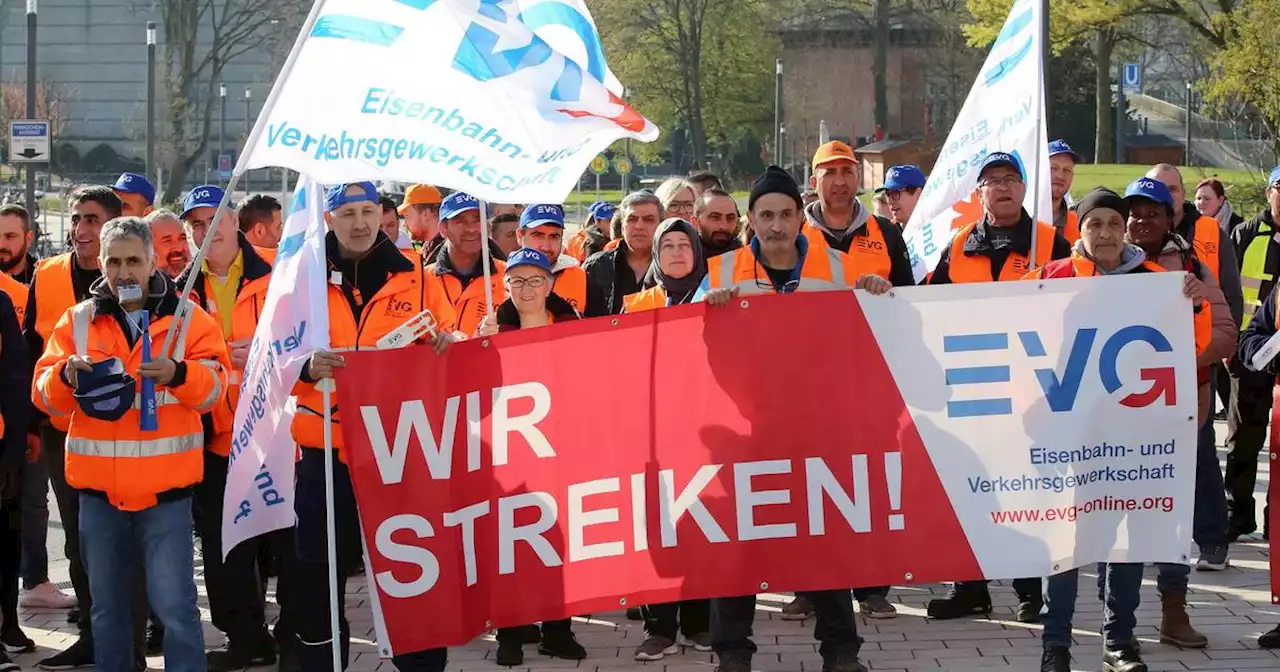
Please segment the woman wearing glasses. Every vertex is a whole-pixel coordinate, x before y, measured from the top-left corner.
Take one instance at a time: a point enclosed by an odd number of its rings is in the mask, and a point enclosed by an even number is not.
[[[692,184],[682,177],[672,177],[664,181],[655,191],[664,208],[664,218],[688,218],[693,217],[696,199],[695,190]]]
[[[485,317],[478,330],[479,336],[490,336],[500,332],[545,326],[558,322],[578,320],[580,316],[567,301],[552,293],[551,265],[546,255],[532,248],[521,248],[510,255],[506,261],[505,280],[508,299],[499,305],[494,322]]]

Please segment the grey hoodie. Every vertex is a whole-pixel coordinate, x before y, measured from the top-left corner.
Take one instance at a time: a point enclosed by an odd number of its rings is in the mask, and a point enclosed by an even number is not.
[[[854,204],[855,208],[849,228],[842,231],[837,231],[829,228],[824,219],[820,202],[810,203],[804,210],[807,221],[821,231],[830,240],[836,240],[841,244],[833,246],[844,251],[849,250],[854,233],[860,228],[864,226],[870,217],[870,211],[855,199]]]
[[[1100,275],[1123,275],[1141,266],[1146,260],[1145,252],[1140,247],[1126,242],[1122,252],[1120,265],[1115,269],[1109,271],[1095,264],[1096,271]],[[1076,242],[1073,250],[1083,257],[1093,262],[1092,256],[1088,255],[1081,240]]]

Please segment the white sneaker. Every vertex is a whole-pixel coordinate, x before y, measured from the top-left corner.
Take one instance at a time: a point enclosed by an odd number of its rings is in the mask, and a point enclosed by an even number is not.
[[[77,601],[74,595],[69,595],[63,592],[50,582],[45,582],[21,593],[19,601],[20,606],[30,608],[65,609],[69,609],[77,606]]]

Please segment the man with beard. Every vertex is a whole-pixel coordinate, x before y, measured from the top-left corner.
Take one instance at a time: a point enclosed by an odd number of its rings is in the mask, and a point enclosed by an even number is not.
[[[28,285],[32,279],[37,260],[29,251],[34,241],[34,235],[30,225],[30,216],[26,209],[18,204],[0,206],[0,271],[8,275],[21,284]],[[21,310],[25,309],[25,296],[18,306],[15,298],[16,309]]]
[[[125,172],[119,177],[113,188],[122,203],[122,216],[144,217],[152,211],[155,198],[155,187],[141,174]]]
[[[151,227],[157,262],[160,268],[171,278],[177,278],[191,261],[191,251],[187,234],[176,213],[166,209],[152,211],[145,220]]]
[[[547,257],[551,270],[554,294],[565,300],[580,315],[585,306],[587,279],[585,272],[576,260],[563,251],[563,242],[565,226],[563,206],[554,204],[534,204],[525,209],[518,223],[517,240],[519,247],[535,249]]]
[[[237,216],[239,229],[250,244],[260,249],[273,250],[278,246],[282,236],[283,220],[282,206],[276,198],[266,194],[254,194],[243,201],[238,209]]]
[[[1064,140],[1056,140],[1048,144],[1051,174],[1051,191],[1053,203],[1053,225],[1073,247],[1081,236],[1078,214],[1067,206],[1066,199],[1074,181],[1075,166],[1081,162],[1081,158]]]
[[[694,216],[692,222],[697,229],[705,258],[710,258],[743,247],[739,236],[740,222],[740,213],[736,202],[730,194],[718,188],[711,188],[704,191],[695,204]]]
[[[437,236],[440,226],[440,212],[443,199],[440,190],[431,185],[415,184],[406,190],[403,202],[399,207],[399,214],[404,217],[404,222],[415,247],[421,251]]]
[[[834,140],[820,147],[814,155],[810,185],[818,192],[818,202],[804,208],[806,223],[802,232],[812,244],[831,247],[847,254],[857,275],[876,274],[888,280],[896,287],[915,285],[907,248],[899,229],[887,219],[872,215],[856,198],[860,177],[857,159],[851,146]]]

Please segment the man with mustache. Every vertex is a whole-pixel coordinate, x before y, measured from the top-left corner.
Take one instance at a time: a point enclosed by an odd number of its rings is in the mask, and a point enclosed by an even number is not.
[[[895,286],[910,286],[915,284],[907,248],[899,229],[888,220],[870,213],[856,198],[860,179],[858,161],[851,146],[838,141],[832,141],[819,148],[814,156],[809,184],[818,192],[818,201],[804,208],[805,223],[804,234],[812,244],[829,246],[848,255],[858,275],[874,273],[890,281]]]
[[[28,251],[34,240],[29,213],[21,205],[12,204],[0,206],[0,271],[22,284],[29,285],[38,259]],[[15,306],[20,312],[25,310],[25,296],[17,306],[19,300],[15,299]]]
[[[719,188],[713,187],[705,190],[697,199],[692,222],[698,231],[706,259],[743,247],[740,237],[740,213],[736,202],[731,195]]]
[[[481,321],[488,313],[484,284],[482,246],[489,244],[486,228],[480,217],[479,204],[476,198],[461,192],[455,192],[443,200],[439,211],[444,242],[427,268],[426,279],[433,289],[443,293],[453,307],[456,318],[452,324],[441,323],[448,331],[458,331],[469,337],[475,335]],[[503,278],[504,264],[491,254],[490,261],[490,279],[492,299],[497,305],[505,300]]]
[[[144,218],[151,228],[157,261],[160,268],[171,278],[177,278],[191,261],[191,250],[187,233],[176,213],[166,209],[154,210]]]
[[[1051,224],[1033,221],[1022,205],[1027,190],[1021,163],[1016,156],[1003,152],[991,152],[983,162],[978,177],[978,193],[984,212],[982,218],[957,230],[949,246],[945,248],[927,284],[944,284],[974,282],[1019,281],[1032,270],[1043,266],[1052,260],[1068,258],[1071,251],[1070,244]],[[969,615],[989,615],[993,608],[986,580],[956,582],[946,598],[931,600],[927,607],[928,616],[937,620],[954,619]],[[1027,623],[1039,622],[1043,602],[1040,578],[1023,578],[1012,581],[1019,602],[1016,612],[1017,621]],[[1033,255],[1033,229],[1035,234]]]

